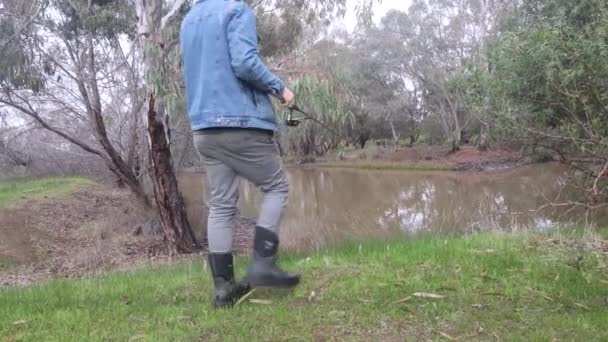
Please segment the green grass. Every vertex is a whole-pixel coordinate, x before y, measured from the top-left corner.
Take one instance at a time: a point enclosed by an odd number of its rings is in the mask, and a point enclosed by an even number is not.
[[[59,196],[70,193],[84,185],[92,184],[91,180],[75,177],[56,177],[52,178],[32,179],[23,179],[0,182],[0,208],[17,205],[27,200],[53,196]]]
[[[304,283],[292,292],[256,291],[251,298],[270,302],[246,302],[231,310],[213,310],[210,304],[211,282],[203,263],[184,263],[174,266],[155,267],[127,273],[112,273],[99,278],[75,280],[58,280],[25,289],[11,289],[0,292],[0,341],[178,341],[333,340],[372,341],[395,340],[498,340],[541,341],[561,340],[595,341],[608,340],[608,276],[605,256],[583,247],[591,244],[575,242],[572,238],[552,238],[542,235],[519,236],[495,234],[484,234],[470,237],[425,239],[406,242],[355,244],[308,255],[290,255],[282,261],[286,268],[303,272]],[[441,298],[423,298],[415,296],[417,292],[446,296]],[[242,273],[246,259],[238,259],[238,272]]]
[[[331,151],[319,158],[313,158],[314,162],[305,165],[329,168],[357,169],[368,170],[390,170],[413,171],[453,171],[454,164],[446,160],[412,160],[394,161],[383,159],[382,149],[374,144],[368,144],[363,150],[352,146]],[[302,160],[295,156],[286,156],[283,161],[289,165],[295,165],[299,166]]]

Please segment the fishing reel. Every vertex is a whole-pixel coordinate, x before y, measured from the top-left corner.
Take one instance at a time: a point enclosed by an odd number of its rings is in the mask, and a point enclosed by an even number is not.
[[[294,111],[301,112],[301,111],[295,104],[290,108],[289,109],[289,113],[286,119],[285,118],[285,123],[287,127],[297,127],[301,124],[302,118],[294,118]],[[280,102],[284,104],[286,102],[284,98],[280,95],[274,94],[271,95],[275,97],[280,101]]]
[[[287,127],[298,127],[302,121],[310,120],[314,122],[325,129],[333,134],[337,137],[341,137],[341,135],[335,130],[322,122],[318,119],[316,115],[312,115],[301,109],[294,103],[289,107],[289,113],[285,119],[285,123]],[[286,103],[285,99],[281,96],[273,95],[279,99],[282,103]],[[294,117],[294,111],[302,115],[302,116],[298,118]]]
[[[301,121],[301,119],[295,118],[293,117],[293,113],[294,109],[290,109],[287,117],[285,120],[285,124],[289,127],[297,127],[300,125]]]

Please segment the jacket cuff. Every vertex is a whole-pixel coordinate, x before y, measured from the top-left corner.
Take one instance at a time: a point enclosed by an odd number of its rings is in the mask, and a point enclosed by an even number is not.
[[[273,91],[275,95],[282,95],[283,92],[286,86],[285,86],[284,82],[279,79],[277,79],[276,84],[272,86],[272,91]]]

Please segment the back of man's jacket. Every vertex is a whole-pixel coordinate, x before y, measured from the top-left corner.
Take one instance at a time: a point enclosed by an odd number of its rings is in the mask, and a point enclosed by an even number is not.
[[[256,21],[253,11],[243,2],[231,0],[198,0],[184,19],[181,30],[181,45],[183,56],[183,70],[185,79],[189,113],[193,130],[221,127],[257,128],[271,130],[277,130],[276,116],[268,94],[282,94],[284,87],[283,83],[265,67],[259,55]]]

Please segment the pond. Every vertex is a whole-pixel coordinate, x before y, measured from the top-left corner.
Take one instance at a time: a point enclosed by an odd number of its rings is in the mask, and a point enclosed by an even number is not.
[[[307,168],[288,169],[290,184],[290,202],[281,229],[282,246],[291,249],[312,249],[342,241],[387,238],[410,238],[424,234],[454,234],[490,230],[516,231],[529,229],[542,230],[561,224],[584,223],[584,217],[580,211],[567,212],[564,208],[540,208],[562,192],[562,196],[567,196],[567,191],[563,190],[568,169],[558,164],[543,164],[505,171],[486,173],[473,173],[359,170],[343,169]],[[206,199],[204,173],[183,173],[179,178],[194,226],[200,233],[206,225],[201,213]],[[251,183],[241,181],[240,215],[255,218],[262,196]],[[599,213],[591,219],[600,224],[606,224],[608,220],[606,213]]]

